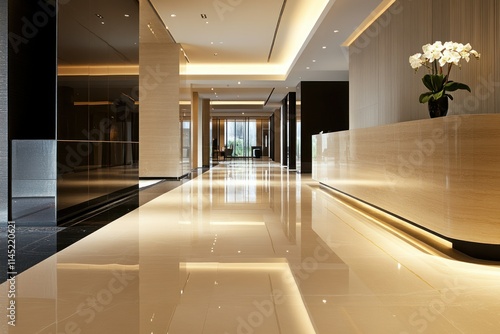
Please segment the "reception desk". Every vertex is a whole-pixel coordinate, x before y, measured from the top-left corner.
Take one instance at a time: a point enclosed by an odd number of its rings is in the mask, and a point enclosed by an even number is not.
[[[500,115],[496,114],[464,115],[397,123],[390,125],[317,135],[313,136],[312,144],[313,156],[313,178],[323,185],[334,189],[452,242],[454,248],[474,257],[492,260],[500,260]]]

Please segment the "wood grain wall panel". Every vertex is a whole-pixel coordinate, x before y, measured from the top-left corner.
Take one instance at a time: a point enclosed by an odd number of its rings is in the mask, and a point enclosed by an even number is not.
[[[451,40],[470,44],[483,55],[480,60],[472,59],[469,64],[464,63],[462,69],[454,68],[451,76],[452,80],[466,83],[471,86],[472,94],[462,91],[454,92],[455,100],[450,103],[449,115],[488,113],[498,112],[499,88],[494,86],[500,81],[500,70],[497,59],[500,45],[499,29],[500,13],[498,1],[494,0],[423,0],[419,1],[401,0],[395,3],[356,40],[350,47],[349,79],[350,83],[350,128],[354,129],[428,118],[427,106],[418,102],[418,96],[426,90],[421,81],[426,70],[420,69],[415,75],[408,62],[409,56],[421,51],[422,45],[439,40],[445,41]]]
[[[450,14],[451,1],[455,0],[437,0],[432,1],[429,13],[428,13],[432,20],[430,28],[431,34],[431,39],[421,44],[430,43],[436,41],[446,41],[450,40]]]
[[[496,61],[495,56],[495,22],[499,17],[495,18],[495,12],[493,9],[496,1],[492,0],[479,1],[459,0],[457,4],[450,7],[451,17],[450,21],[451,31],[451,40],[465,43],[470,42],[473,47],[481,53],[481,59],[478,61],[472,59],[469,64],[464,63],[462,69],[454,68],[451,76],[452,80],[468,84],[472,90],[472,94],[464,91],[457,92],[452,95],[456,98],[450,106],[450,114],[470,114],[491,113],[495,112],[495,93],[488,91],[489,84],[484,84],[492,79],[490,77],[495,71],[495,65]]]
[[[364,34],[356,42],[354,47],[350,48],[350,63],[349,68],[350,82],[352,77],[357,78],[356,86],[350,88],[349,98],[350,112],[350,125],[353,120],[355,124],[360,124],[362,128],[377,121],[378,111],[378,91],[373,88],[378,86],[378,48],[374,41],[371,40],[369,36]]]

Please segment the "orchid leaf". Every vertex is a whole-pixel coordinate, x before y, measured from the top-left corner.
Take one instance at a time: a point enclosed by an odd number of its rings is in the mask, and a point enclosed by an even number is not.
[[[471,92],[471,90],[469,86],[465,84],[451,81],[449,81],[449,82],[445,84],[444,89],[447,91],[455,91],[459,89],[466,90],[470,92]]]
[[[432,80],[432,76],[428,74],[422,78],[422,81],[426,88],[433,92],[434,88],[433,90]]]
[[[443,82],[445,81],[445,77],[442,75],[435,75],[431,77],[433,78],[432,79],[433,90],[434,92],[441,91],[443,88]]]
[[[441,74],[435,75],[426,74],[422,79],[422,80],[424,84],[430,91],[435,93],[443,89],[443,85],[445,81],[445,76]]]
[[[432,95],[432,93],[431,92],[427,92],[422,94],[421,94],[419,98],[420,103],[427,103],[430,99]]]

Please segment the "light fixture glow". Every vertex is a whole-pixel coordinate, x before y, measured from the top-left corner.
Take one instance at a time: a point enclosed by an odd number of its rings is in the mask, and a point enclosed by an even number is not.
[[[189,62],[181,71],[180,75],[227,75],[236,76],[240,75],[259,76],[264,76],[270,80],[282,80],[286,79],[299,54],[312,37],[311,32],[315,31],[320,21],[333,5],[334,1],[326,0],[316,0],[314,1],[301,1],[293,2],[287,6],[288,15],[285,15],[283,24],[292,28],[287,30],[286,35],[279,39],[274,50],[272,62],[257,62],[252,64],[244,63],[236,63],[220,64],[211,62],[194,64]],[[202,13],[201,18],[208,22]]]
[[[230,101],[224,100],[226,101],[211,101],[211,105],[254,105],[263,106],[265,101]]]
[[[348,47],[374,22],[396,1],[394,0],[383,0],[372,12],[344,42],[341,46]]]

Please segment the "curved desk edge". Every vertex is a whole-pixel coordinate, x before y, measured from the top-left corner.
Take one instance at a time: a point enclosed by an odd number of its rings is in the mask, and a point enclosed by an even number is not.
[[[454,248],[473,257],[491,260],[500,260],[500,177],[500,115],[496,114],[452,116],[440,118],[399,123],[378,127],[338,132],[313,136],[313,178],[321,184],[370,205],[419,228],[452,242]]]

